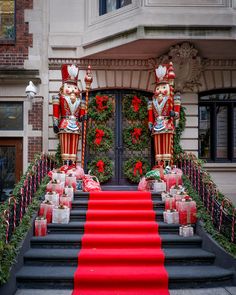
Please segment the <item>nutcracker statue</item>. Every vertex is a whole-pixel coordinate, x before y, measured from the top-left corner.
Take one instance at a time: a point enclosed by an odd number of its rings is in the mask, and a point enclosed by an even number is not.
[[[172,62],[168,63],[170,64],[164,65],[159,65],[157,69],[155,69],[156,85],[152,101],[149,101],[148,106],[148,121],[149,129],[151,133],[154,138],[155,156],[155,163],[159,166],[171,165],[173,160],[173,139],[175,126],[173,121],[179,118],[180,108],[180,95],[178,94],[174,95],[174,81],[175,75]]]
[[[85,104],[81,98],[80,91],[77,85],[78,77],[78,68],[74,65],[68,65],[64,64],[61,69],[62,75],[62,81],[63,85],[60,89],[59,94],[52,97],[53,111],[53,128],[55,133],[59,134],[60,145],[61,149],[61,153],[62,159],[65,164],[71,164],[76,162],[79,138],[81,134],[81,122],[86,119],[85,112]]]

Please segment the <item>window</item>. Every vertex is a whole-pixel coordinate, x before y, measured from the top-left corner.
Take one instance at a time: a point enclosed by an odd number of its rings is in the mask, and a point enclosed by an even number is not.
[[[0,129],[1,131],[8,130],[23,130],[23,103],[21,102],[0,102]]]
[[[14,40],[15,38],[15,0],[0,0],[0,41],[3,40],[3,41],[8,40]]]
[[[99,14],[102,15],[115,10],[130,4],[132,3],[132,0],[100,0],[99,3]]]
[[[211,161],[231,162],[236,160],[236,89],[234,93],[231,88],[230,92],[206,93],[201,93],[199,100],[199,157],[206,160]]]

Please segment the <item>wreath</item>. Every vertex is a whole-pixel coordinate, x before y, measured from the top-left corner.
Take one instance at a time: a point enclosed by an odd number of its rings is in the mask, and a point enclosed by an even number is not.
[[[134,183],[138,183],[139,182],[141,177],[145,175],[150,169],[150,165],[147,160],[144,159],[140,157],[136,157],[126,161],[124,164],[124,174],[128,179],[130,181]]]
[[[107,151],[112,147],[113,139],[113,134],[112,129],[103,125],[98,125],[98,126],[90,128],[88,131],[87,136],[87,142],[89,146],[92,151],[103,152]]]
[[[127,95],[124,97],[123,104],[123,112],[125,116],[128,120],[143,120],[147,118],[147,113],[148,115],[147,108],[147,98],[143,96],[131,95]]]
[[[99,180],[102,184],[103,183],[109,180],[113,175],[113,168],[112,163],[110,159],[106,157],[98,157],[96,158],[88,164],[88,169],[91,170],[91,174],[96,176]]]
[[[128,149],[136,151],[140,151],[146,148],[147,148],[149,139],[147,126],[146,126],[142,124],[136,124],[134,125],[124,129],[123,134],[123,138],[124,142]]]
[[[96,121],[107,121],[112,115],[112,104],[110,100],[109,102],[109,96],[105,95],[101,95],[99,94],[94,97],[91,100],[89,104],[88,110],[88,114],[90,118]]]

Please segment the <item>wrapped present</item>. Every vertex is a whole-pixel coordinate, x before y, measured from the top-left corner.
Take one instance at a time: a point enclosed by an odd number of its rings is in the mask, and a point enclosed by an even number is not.
[[[179,221],[181,225],[195,224],[197,220],[196,214],[197,214],[196,202],[192,200],[189,196],[187,196],[180,202],[179,203],[178,207],[179,215]]]
[[[89,175],[85,175],[83,179],[83,188],[84,192],[97,191],[101,191],[101,187],[99,182],[96,176],[92,176],[88,174]]]
[[[60,205],[60,206],[53,208],[52,219],[52,223],[68,224],[70,219],[70,208],[67,207],[63,205]]]
[[[45,195],[45,201],[47,201],[51,202],[54,206],[58,206],[59,204],[59,194],[55,192],[50,191],[51,192],[47,192]]]
[[[176,208],[178,211],[179,207],[179,202],[181,202],[187,195],[188,194],[184,191],[180,191],[182,192],[178,191],[174,196],[174,197],[176,201]]]
[[[170,172],[172,173],[164,175],[164,179],[166,183],[167,189],[167,191],[170,191],[171,187],[175,186],[182,185],[182,173],[181,174]],[[183,172],[181,170],[179,171]]]
[[[77,165],[75,169],[75,175],[77,180],[79,180],[83,179],[84,175],[85,175],[84,172],[83,168],[81,166]]]
[[[75,189],[73,190],[76,190],[76,177],[71,174],[70,174],[66,176],[65,183],[66,186],[71,186]]]
[[[179,214],[177,210],[166,210],[168,211],[164,211],[163,214],[164,222],[166,222],[168,224],[178,224],[179,222]]]
[[[74,199],[74,188],[71,186],[66,186],[64,189],[64,193],[72,198],[73,201]]]
[[[168,192],[164,191],[161,193],[162,202],[163,201],[165,201],[167,197],[170,197],[170,194]]]
[[[147,180],[147,190],[155,193],[159,193],[165,191],[166,189],[166,183],[164,181],[160,180]]]
[[[147,172],[145,176],[146,180],[159,180],[161,179],[160,174],[159,168],[158,170],[157,168],[152,170],[148,172]]]
[[[61,195],[59,199],[60,205],[63,205],[70,208],[71,210],[72,206],[72,198],[70,196],[66,195]]]
[[[52,179],[55,180],[62,182],[65,182],[65,179],[66,175],[64,171],[55,171],[57,172],[53,172],[52,175]]]
[[[172,196],[176,195],[177,193],[183,190],[183,187],[180,185],[175,185],[171,187],[169,191]]]
[[[179,229],[179,235],[185,237],[190,237],[194,235],[194,231],[193,227],[188,225],[189,226],[180,226]]]
[[[138,191],[147,191],[147,182],[145,177],[142,177],[140,180],[139,184],[138,185]]]
[[[44,202],[40,204],[39,215],[39,216],[44,217],[46,218],[47,222],[47,223],[51,223],[52,221],[52,211],[54,206],[53,203],[48,200],[44,201]]]
[[[35,236],[46,236],[47,232],[47,219],[43,217],[37,217],[35,220]]]
[[[76,181],[76,190],[79,191],[83,191],[83,180],[81,179],[77,180]]]
[[[59,194],[60,195],[62,195],[64,190],[65,183],[63,182],[58,181],[60,180],[53,180],[51,181],[47,184],[46,189],[48,191],[53,191]]]
[[[169,210],[176,209],[176,201],[174,197],[166,197],[165,202],[165,211]]]

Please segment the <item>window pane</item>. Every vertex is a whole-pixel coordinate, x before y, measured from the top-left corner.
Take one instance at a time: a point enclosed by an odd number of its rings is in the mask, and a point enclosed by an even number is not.
[[[1,102],[0,105],[0,130],[23,130],[23,103],[9,102]]]
[[[227,107],[225,106],[217,106],[216,108],[217,124],[216,129],[217,127],[217,136],[216,153],[216,157],[219,158],[227,158],[228,156],[228,124]]]
[[[199,125],[199,156],[202,158],[206,158],[206,159],[211,157],[210,150],[210,107],[208,106],[200,106],[199,111],[200,116]]]
[[[15,166],[16,152],[16,148],[13,146],[0,146],[0,200],[3,200],[7,198],[11,194],[14,187],[15,181],[16,183],[15,174]]]
[[[13,0],[0,0],[0,40],[11,40],[15,38],[15,26],[14,22],[15,16],[14,18],[15,5],[15,1]]]
[[[233,153],[233,157],[236,158],[236,107],[234,107],[234,111],[233,118],[234,118],[233,125],[233,132],[234,130],[233,135],[234,136],[233,139],[234,148]]]
[[[132,0],[121,0],[121,7],[128,5],[132,3]]]
[[[116,0],[106,0],[106,4],[107,12],[109,12],[113,11],[117,9],[116,4]]]

